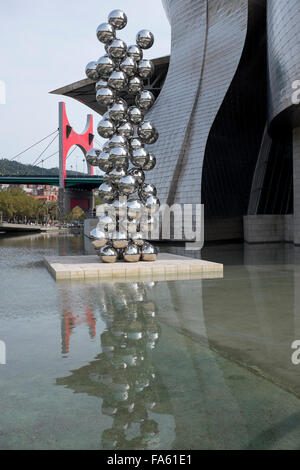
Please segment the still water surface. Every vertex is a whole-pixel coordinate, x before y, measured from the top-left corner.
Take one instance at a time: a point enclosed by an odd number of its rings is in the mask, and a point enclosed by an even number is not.
[[[0,339],[7,343],[7,366],[0,366],[0,449],[281,449],[300,449],[300,366],[293,365],[291,343],[300,336],[300,250],[288,245],[236,245],[212,246],[203,250],[203,259],[225,263],[224,279],[197,280],[144,283],[54,282],[42,263],[43,256],[90,253],[91,249],[88,241],[72,235],[41,235],[0,238]],[[161,249],[180,253],[181,248],[165,246]]]

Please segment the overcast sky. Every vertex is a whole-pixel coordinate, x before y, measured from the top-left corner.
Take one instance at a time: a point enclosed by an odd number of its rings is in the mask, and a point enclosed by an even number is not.
[[[53,131],[58,127],[58,102],[63,99],[67,104],[68,117],[75,130],[82,132],[85,124],[86,114],[90,112],[88,108],[72,99],[49,94],[53,90],[81,79],[85,77],[85,66],[89,61],[98,59],[104,52],[102,45],[96,37],[96,29],[99,24],[106,21],[108,13],[113,9],[120,8],[128,15],[128,26],[117,34],[128,44],[134,43],[137,31],[141,29],[150,29],[155,37],[155,45],[149,50],[145,51],[145,57],[152,58],[170,54],[170,27],[160,0],[143,1],[135,0],[104,1],[98,0],[10,0],[1,3],[0,10],[1,25],[0,42],[0,81],[5,81],[6,91],[6,104],[0,104],[0,158],[10,158],[16,154]],[[83,170],[82,154],[78,148],[68,160],[68,168],[77,166],[78,172]],[[33,162],[45,146],[45,142],[16,160],[27,163]],[[57,166],[59,157],[55,156],[43,164],[46,168]],[[58,140],[45,152],[45,157],[58,150]],[[99,120],[99,115],[94,113],[95,126]]]

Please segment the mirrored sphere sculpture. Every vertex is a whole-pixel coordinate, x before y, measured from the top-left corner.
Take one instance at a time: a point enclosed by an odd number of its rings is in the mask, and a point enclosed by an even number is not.
[[[156,260],[156,249],[143,239],[143,233],[152,229],[154,225],[154,215],[159,207],[156,188],[149,182],[145,182],[145,171],[150,171],[156,165],[156,159],[143,145],[156,142],[158,133],[153,124],[146,119],[145,115],[154,103],[155,99],[154,95],[143,87],[153,74],[154,68],[152,61],[144,57],[144,52],[154,44],[154,35],[148,30],[142,30],[137,33],[136,44],[127,46],[124,41],[116,36],[116,31],[122,30],[128,23],[127,15],[121,10],[117,9],[109,13],[107,21],[100,24],[97,29],[97,37],[104,46],[106,52],[95,62],[90,62],[86,68],[86,76],[95,82],[96,101],[107,110],[101,111],[102,117],[97,127],[98,135],[107,140],[101,150],[93,148],[86,153],[87,163],[104,171],[103,182],[97,191],[104,204],[101,208],[106,214],[100,216],[97,227],[90,234],[95,248],[103,263],[112,263],[122,260],[129,262]],[[119,386],[115,391],[119,394]]]

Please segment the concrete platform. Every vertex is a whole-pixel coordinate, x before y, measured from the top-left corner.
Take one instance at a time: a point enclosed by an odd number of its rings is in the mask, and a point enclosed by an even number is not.
[[[122,261],[110,264],[102,263],[100,259],[97,255],[87,256],[45,257],[44,261],[48,270],[56,280],[94,280],[143,281],[161,281],[187,279],[223,278],[223,265],[216,263],[175,255],[171,254],[161,253],[155,262],[147,262],[129,263]]]

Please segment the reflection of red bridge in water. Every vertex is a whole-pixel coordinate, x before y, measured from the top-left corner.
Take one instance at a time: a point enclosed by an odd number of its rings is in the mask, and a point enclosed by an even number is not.
[[[64,310],[61,324],[62,346],[62,354],[68,354],[70,350],[70,339],[73,329],[78,326],[85,323],[89,329],[89,333],[91,338],[95,338],[96,334],[96,320],[92,310],[92,306],[88,305],[83,315],[74,315],[70,310]]]

